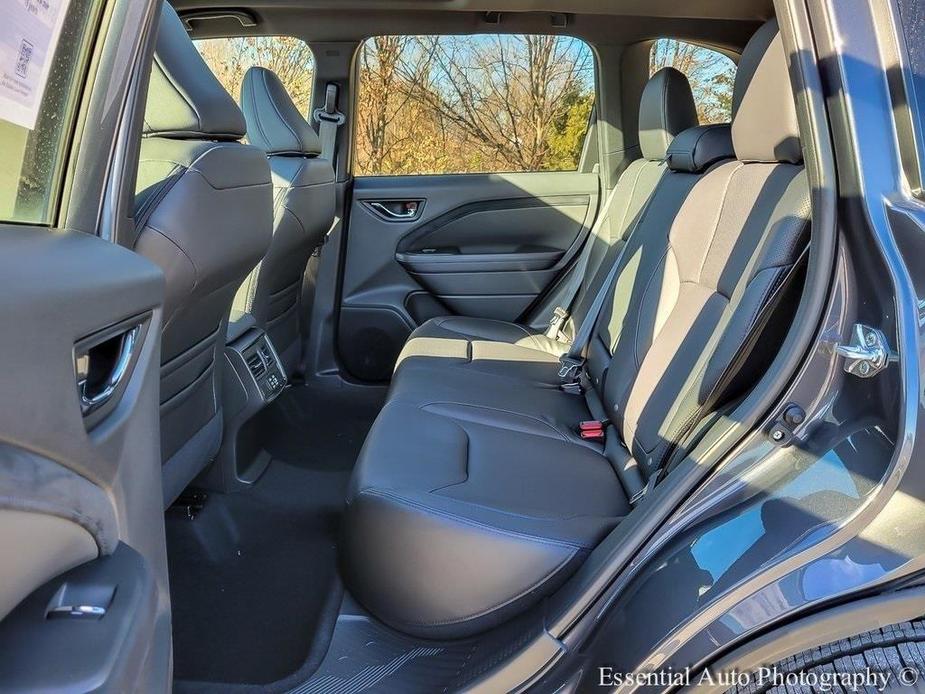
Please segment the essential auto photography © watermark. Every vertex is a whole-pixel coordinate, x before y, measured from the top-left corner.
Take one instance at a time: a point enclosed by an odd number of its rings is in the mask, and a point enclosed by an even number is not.
[[[891,691],[907,687],[920,690],[919,682],[925,683],[919,670],[913,667],[903,667],[896,671],[866,667],[846,672],[816,668],[797,671],[783,670],[775,666],[768,666],[749,671],[694,670],[687,668],[680,670],[672,669],[632,672],[622,672],[610,666],[598,666],[598,686],[606,688],[626,687],[718,687],[724,690],[734,688],[756,688],[761,691],[778,687],[786,691],[808,689],[817,692],[842,691],[848,692]]]

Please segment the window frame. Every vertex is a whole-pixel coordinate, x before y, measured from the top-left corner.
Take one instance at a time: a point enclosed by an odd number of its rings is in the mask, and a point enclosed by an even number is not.
[[[488,31],[467,33],[433,33],[423,32],[411,34],[384,33],[367,35],[358,42],[352,59],[350,72],[351,80],[350,109],[348,121],[349,140],[345,143],[349,146],[347,161],[348,174],[355,178],[382,178],[460,176],[478,176],[497,175],[501,176],[539,174],[570,174],[593,173],[593,167],[602,160],[601,137],[597,137],[597,151],[585,161],[583,156],[593,127],[600,128],[601,121],[600,104],[602,95],[601,72],[601,63],[596,46],[583,37],[567,33],[557,32],[539,33]],[[358,135],[360,106],[362,54],[369,42],[377,38],[392,37],[455,37],[534,36],[552,37],[579,41],[588,51],[591,61],[593,99],[575,168],[571,169],[438,172],[392,173],[357,173]],[[586,172],[583,167],[586,162],[589,166]]]

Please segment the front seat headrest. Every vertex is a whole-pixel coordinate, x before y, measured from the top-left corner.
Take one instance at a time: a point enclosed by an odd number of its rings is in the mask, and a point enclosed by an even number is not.
[[[144,122],[144,134],[179,139],[239,140],[244,136],[246,129],[244,117],[237,105],[213,74],[192,43],[177,14],[167,1],[161,7],[158,32],[150,79]]]
[[[698,125],[699,121],[694,100],[689,82],[685,75],[673,67],[664,67],[653,74],[645,86],[641,95],[639,117],[639,142],[642,155],[645,159],[656,161],[666,159],[668,148],[676,135],[687,129]]]
[[[753,162],[779,162],[800,163],[802,159],[798,123],[786,57],[776,18],[765,23],[751,38],[745,48],[740,59],[734,85],[733,96],[732,138],[737,160]]]
[[[249,142],[263,149],[269,154],[291,154],[317,156],[322,152],[320,139],[314,130],[301,114],[278,76],[270,70],[255,66],[246,71],[241,88],[241,105],[246,121]]]

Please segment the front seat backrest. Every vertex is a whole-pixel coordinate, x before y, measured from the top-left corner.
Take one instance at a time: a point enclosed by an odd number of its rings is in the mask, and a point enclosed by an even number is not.
[[[165,2],[162,7],[148,94],[136,192],[135,218],[136,226],[135,250],[161,266],[166,278],[161,357],[161,448],[165,504],[169,504],[218,452],[222,433],[220,374],[227,322],[235,292],[268,248],[271,237],[272,193],[268,163],[262,149],[242,144],[246,123],[239,108],[212,74],[189,39],[175,11]]]
[[[300,327],[302,280],[309,257],[322,243],[333,222],[335,211],[334,171],[329,160],[320,158],[321,144],[318,136],[299,111],[276,74],[262,67],[251,67],[244,76],[241,92],[241,106],[246,119],[248,140],[265,151],[269,158],[274,189],[273,239],[267,255],[242,286],[235,300],[234,310],[251,314],[269,334],[286,370],[290,375],[298,368],[302,343]]]

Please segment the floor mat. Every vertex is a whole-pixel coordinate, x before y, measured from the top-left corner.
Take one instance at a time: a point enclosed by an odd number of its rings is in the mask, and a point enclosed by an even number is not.
[[[382,407],[387,389],[381,386],[350,386],[336,383],[305,385],[288,389],[275,404],[260,415],[260,429],[265,449],[275,458],[314,469],[347,470],[352,469],[372,421]]]
[[[254,487],[235,494],[211,494],[200,514],[190,522],[181,508],[167,512],[167,540],[173,610],[174,676],[185,692],[206,689],[206,683],[262,684],[276,682],[310,667],[314,647],[328,638],[339,603],[340,588],[336,567],[336,545],[347,482],[362,441],[379,407],[380,396],[315,387],[297,387],[289,390],[267,411],[261,424],[262,438],[275,459]]]

